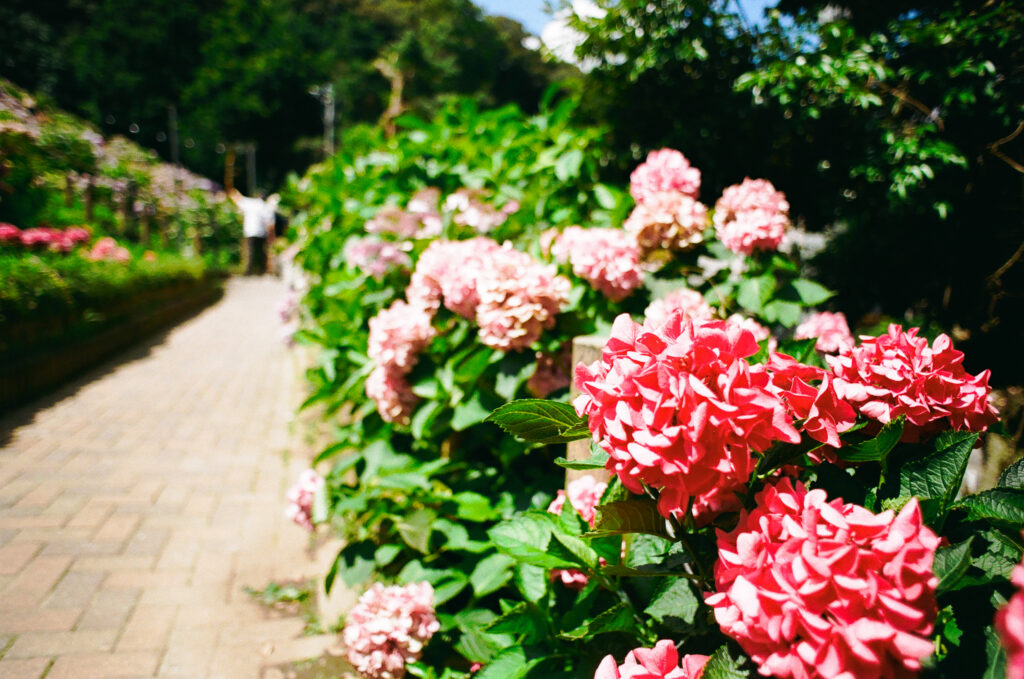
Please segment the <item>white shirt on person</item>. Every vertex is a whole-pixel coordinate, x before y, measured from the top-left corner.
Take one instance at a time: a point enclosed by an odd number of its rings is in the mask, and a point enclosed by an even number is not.
[[[250,237],[266,238],[268,229],[274,222],[274,209],[260,198],[253,198],[237,195],[235,201],[243,216],[243,236]]]

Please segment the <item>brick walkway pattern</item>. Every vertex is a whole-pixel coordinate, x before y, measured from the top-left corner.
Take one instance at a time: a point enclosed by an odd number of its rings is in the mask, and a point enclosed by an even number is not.
[[[302,637],[304,620],[274,614],[251,602],[243,588],[325,572],[307,551],[308,535],[283,518],[284,494],[306,460],[287,460],[288,422],[296,404],[296,375],[288,351],[279,339],[280,325],[275,310],[284,290],[276,280],[265,278],[230,281],[225,299],[187,322],[96,371],[40,403],[0,418],[0,659],[0,679],[76,679],[125,677],[242,678],[281,675],[267,670],[281,662],[317,656],[336,639],[332,636]]]

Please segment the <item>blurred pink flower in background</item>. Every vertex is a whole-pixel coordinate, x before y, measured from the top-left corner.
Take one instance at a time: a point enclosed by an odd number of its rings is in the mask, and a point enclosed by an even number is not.
[[[777,250],[789,226],[789,205],[782,193],[775,190],[774,186],[767,180],[746,178],[741,184],[728,187],[716,203],[713,221],[718,237],[725,246],[734,252],[748,255],[757,250]]]
[[[834,313],[825,311],[815,313],[811,315],[798,325],[794,333],[794,339],[810,339],[817,338],[816,349],[824,353],[836,353],[843,349],[852,349],[855,343],[844,314],[840,312]]]
[[[585,229],[578,226],[570,226],[554,238],[550,246],[550,252],[558,262],[569,262],[574,274],[585,280],[612,301],[621,301],[643,283],[643,271],[640,264],[640,253],[635,241],[620,229],[602,228]]]
[[[652,301],[644,313],[645,318],[644,325],[653,329],[657,329],[665,325],[671,316],[678,312],[682,314],[684,319],[691,321],[709,320],[713,318],[714,312],[699,292],[684,287],[670,292],[663,297]]]
[[[638,203],[647,203],[653,195],[665,192],[678,192],[696,200],[699,192],[701,177],[700,171],[692,166],[683,154],[676,150],[666,148],[650,152],[645,162],[634,169],[630,177],[630,193]]]
[[[643,203],[638,203],[622,226],[635,240],[642,252],[647,253],[657,249],[684,250],[700,242],[708,225],[707,207],[686,194],[675,192],[661,192],[648,195]]]
[[[299,477],[296,483],[288,490],[287,495],[288,504],[285,510],[285,516],[309,531],[313,531],[312,509],[315,495],[324,486],[325,480],[313,469],[306,469]]]

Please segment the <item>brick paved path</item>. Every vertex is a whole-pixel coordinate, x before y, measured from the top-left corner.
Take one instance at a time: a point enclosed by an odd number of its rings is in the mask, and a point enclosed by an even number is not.
[[[301,637],[304,620],[274,614],[250,602],[242,587],[262,588],[268,581],[324,572],[321,564],[312,563],[305,532],[282,518],[284,492],[305,461],[285,462],[289,417],[296,404],[295,369],[281,341],[275,309],[281,296],[280,283],[267,279],[232,280],[223,301],[147,345],[99,369],[44,402],[0,418],[0,658],[0,678],[85,679],[91,677],[221,677],[228,679],[282,675],[266,668],[291,660],[316,656],[335,640],[333,636]]]

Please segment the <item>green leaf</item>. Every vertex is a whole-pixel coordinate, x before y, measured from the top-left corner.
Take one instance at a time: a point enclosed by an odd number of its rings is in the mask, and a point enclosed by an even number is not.
[[[762,312],[764,319],[770,322],[778,322],[787,327],[791,327],[795,325],[799,322],[802,311],[800,304],[779,299],[776,299],[764,305]]]
[[[757,277],[744,279],[740,282],[737,297],[737,303],[743,308],[756,314],[761,314],[765,303],[772,297],[775,286],[775,278],[769,274]]]
[[[513,577],[512,568],[515,562],[512,558],[503,554],[493,554],[478,562],[469,577],[469,581],[473,588],[475,596],[479,598],[497,590],[506,584]]]
[[[327,521],[329,514],[329,491],[327,485],[323,484],[315,491],[311,511],[311,520],[313,524],[319,524]]]
[[[998,635],[992,626],[985,627],[985,646],[987,661],[986,669],[981,679],[1003,679],[1007,676],[1006,671],[1006,654]]]
[[[653,596],[651,602],[643,612],[663,624],[667,618],[674,618],[691,625],[699,606],[699,601],[695,595],[688,580],[680,578],[668,578],[665,582]]]
[[[561,558],[592,570],[598,566],[599,554],[585,542],[574,536],[553,531],[552,535],[553,541],[549,543],[549,554]]]
[[[966,496],[953,505],[953,509],[965,511],[969,520],[985,520],[1017,526],[1024,525],[1024,491],[1011,488],[995,488],[973,495]]]
[[[1024,458],[1015,462],[1002,472],[997,483],[998,487],[1024,489]]]
[[[939,594],[954,588],[954,586],[971,564],[971,544],[974,536],[953,546],[941,548],[936,551],[932,568],[933,572],[939,579],[937,590]]]
[[[451,423],[452,429],[456,431],[462,431],[474,425],[486,420],[491,411],[481,403],[481,392],[475,389],[471,394],[468,399],[461,400],[455,407]]]
[[[480,671],[474,675],[474,679],[523,679],[532,668],[544,660],[544,658],[528,658],[525,650],[521,647],[513,646],[504,650],[484,665]]]
[[[537,603],[546,595],[549,582],[547,572],[544,568],[524,563],[517,563],[514,570],[513,580],[516,586],[527,601]]]
[[[434,522],[437,518],[437,513],[433,509],[421,508],[406,515],[396,522],[396,528],[404,541],[412,548],[424,554],[428,553],[428,545]]]
[[[427,401],[417,409],[411,421],[411,429],[413,436],[417,439],[423,439],[429,430],[431,424],[437,416],[444,409],[445,404],[440,401]]]
[[[572,630],[558,634],[559,638],[575,641],[575,640],[588,639],[598,634],[634,630],[636,626],[632,610],[625,602],[620,602]]]
[[[790,284],[796,291],[803,304],[807,306],[815,306],[824,302],[833,296],[835,293],[816,282],[808,279],[799,278],[792,281]]]
[[[896,419],[886,423],[875,437],[860,444],[844,446],[837,451],[837,455],[844,460],[852,462],[877,461],[884,460],[900,440],[904,427],[905,418],[901,416]]]
[[[721,646],[713,653],[704,667],[701,679],[746,679],[751,676],[749,671],[743,668],[745,658],[734,658],[730,653],[728,646]]]
[[[555,459],[555,464],[567,469],[578,470],[583,470],[604,469],[609,458],[609,454],[600,448],[596,448],[591,450],[591,456],[583,460],[571,460],[561,457]]]
[[[529,632],[533,629],[533,624],[528,612],[530,606],[525,602],[519,602],[496,619],[485,629],[490,632],[507,633],[517,635]]]
[[[577,428],[586,421],[576,415],[574,408],[570,404],[540,399],[521,399],[501,406],[492,412],[485,420],[493,422],[507,432],[523,441],[547,444],[567,442],[588,437],[589,432],[567,436],[563,433]]]
[[[374,560],[378,567],[382,568],[388,565],[401,553],[403,549],[400,545],[394,544],[385,544],[378,547],[374,553]]]
[[[572,568],[579,565],[575,560],[561,556],[556,556],[550,553],[549,545],[553,531],[557,529],[558,518],[549,513],[536,510],[532,510],[517,515],[500,523],[487,532],[498,550],[520,561],[545,568]]]
[[[579,149],[570,149],[561,155],[555,163],[555,174],[558,179],[563,182],[576,178],[579,174],[583,159],[583,152]]]
[[[451,498],[458,505],[455,514],[458,518],[468,521],[477,522],[489,521],[497,517],[498,513],[494,508],[492,500],[485,496],[474,492],[467,491],[456,494]]]
[[[964,472],[972,450],[978,438],[978,434],[966,432],[945,432],[936,439],[934,452],[919,459],[906,462],[900,470],[900,487],[902,495],[910,495],[942,499],[947,505],[955,497],[960,488]]]
[[[631,533],[646,533],[662,537],[671,537],[666,528],[665,519],[658,513],[655,501],[647,499],[632,499],[596,506],[596,517],[593,530],[584,536],[593,537]]]
[[[353,588],[363,585],[370,577],[375,569],[375,561],[374,557],[375,547],[372,542],[365,541],[348,544],[340,550],[325,579],[325,588],[329,593],[337,576],[340,575],[346,586]]]

